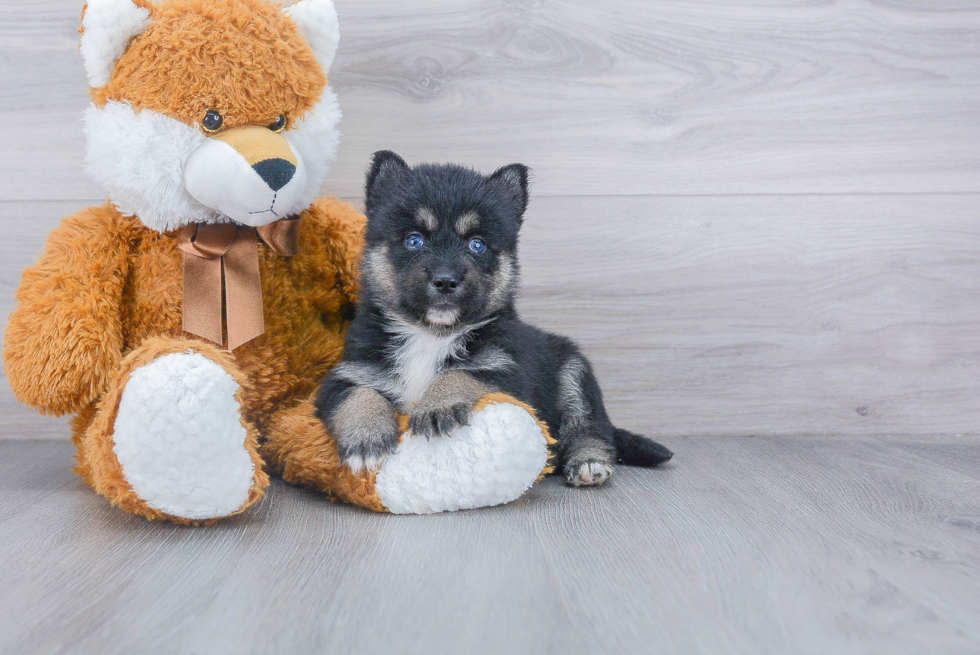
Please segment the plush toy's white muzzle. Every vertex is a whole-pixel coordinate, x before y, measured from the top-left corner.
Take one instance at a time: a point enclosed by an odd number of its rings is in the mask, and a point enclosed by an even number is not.
[[[188,193],[199,202],[241,224],[258,227],[282,218],[295,206],[306,189],[307,183],[306,167],[300,154],[284,136],[261,126],[244,126],[228,130],[206,140],[189,155],[184,171],[184,184]]]

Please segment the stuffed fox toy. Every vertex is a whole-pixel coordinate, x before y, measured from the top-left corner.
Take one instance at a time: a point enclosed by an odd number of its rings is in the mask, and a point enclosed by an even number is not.
[[[198,524],[240,513],[260,499],[269,482],[266,467],[290,481],[377,511],[425,513],[497,504],[516,498],[547,470],[549,435],[530,409],[505,396],[482,398],[472,419],[454,438],[428,441],[405,434],[397,451],[375,472],[354,474],[340,463],[334,442],[314,415],[310,395],[342,353],[344,331],[355,303],[364,218],[337,198],[316,199],[338,145],[339,107],[326,79],[340,36],[331,0],[302,0],[286,7],[258,0],[91,0],[83,12],[80,47],[93,101],[85,116],[88,171],[106,188],[110,201],[67,217],[49,237],[37,262],[24,272],[3,342],[6,374],[16,397],[45,414],[71,414],[78,475],[115,505],[148,518]]]

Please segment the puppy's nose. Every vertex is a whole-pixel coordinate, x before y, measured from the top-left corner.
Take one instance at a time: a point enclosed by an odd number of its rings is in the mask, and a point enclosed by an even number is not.
[[[463,282],[460,278],[450,273],[440,273],[433,277],[432,282],[433,287],[440,293],[445,294],[454,294]]]
[[[277,158],[272,158],[261,161],[251,166],[273,191],[277,191],[289,183],[296,171],[296,166],[285,159]]]

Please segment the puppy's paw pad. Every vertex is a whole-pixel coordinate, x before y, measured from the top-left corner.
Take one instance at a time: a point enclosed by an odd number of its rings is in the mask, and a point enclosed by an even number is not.
[[[598,461],[588,461],[584,462],[576,462],[567,464],[564,470],[567,484],[577,487],[584,486],[596,486],[605,483],[611,476],[613,471],[612,467],[609,463]]]

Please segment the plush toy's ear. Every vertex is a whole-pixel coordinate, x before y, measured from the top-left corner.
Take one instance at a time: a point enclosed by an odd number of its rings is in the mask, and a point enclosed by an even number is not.
[[[123,53],[131,40],[145,30],[150,21],[151,13],[146,2],[142,0],[89,0],[83,11],[80,48],[90,87],[97,88],[108,83],[116,62]]]
[[[332,0],[301,0],[286,8],[282,11],[297,24],[301,36],[307,41],[324,73],[327,74],[334,59],[340,37],[338,16],[334,7]]]
[[[367,176],[366,185],[365,203],[367,208],[373,206],[385,193],[390,187],[409,171],[407,163],[398,155],[391,151],[384,150],[373,153],[372,164]]]
[[[508,165],[497,170],[488,178],[491,183],[506,193],[515,203],[520,217],[522,217],[527,207],[529,198],[529,167],[517,163]]]

